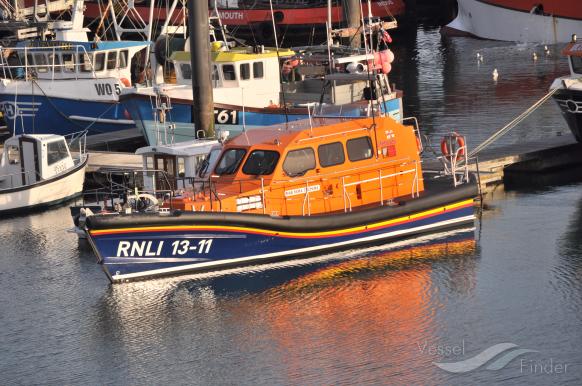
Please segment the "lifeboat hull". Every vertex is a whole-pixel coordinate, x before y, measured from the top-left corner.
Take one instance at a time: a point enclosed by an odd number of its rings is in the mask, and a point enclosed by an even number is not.
[[[458,14],[456,18],[442,29],[443,34],[454,35],[469,35],[481,38],[495,40],[554,44],[570,41],[572,34],[582,35],[582,8],[577,0],[546,1],[530,0],[509,1],[505,0],[458,0]]]
[[[397,206],[384,206],[333,215],[275,217],[267,215],[215,212],[184,212],[166,216],[156,214],[104,216],[89,217],[86,222],[90,242],[108,278],[113,282],[120,282],[269,262],[276,260],[302,257],[369,243],[383,243],[416,235],[473,223],[475,218],[473,198],[477,195],[476,182],[453,188],[448,184],[435,191],[426,190],[422,197],[409,200]]]

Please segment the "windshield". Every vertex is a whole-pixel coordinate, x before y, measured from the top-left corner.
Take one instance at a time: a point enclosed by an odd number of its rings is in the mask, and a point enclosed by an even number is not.
[[[251,175],[267,175],[271,174],[276,166],[279,159],[279,153],[275,151],[258,150],[254,150],[249,156],[246,161],[242,169],[244,174]]]
[[[215,169],[215,174],[219,175],[228,174],[233,174],[237,171],[240,164],[246,153],[246,150],[242,149],[229,149],[224,152]]]

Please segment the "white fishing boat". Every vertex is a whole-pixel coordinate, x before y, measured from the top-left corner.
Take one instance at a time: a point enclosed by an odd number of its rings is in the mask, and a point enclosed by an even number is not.
[[[532,0],[458,0],[458,13],[456,18],[443,28],[443,33],[453,35],[469,35],[494,40],[552,44],[568,42],[573,32],[582,35],[582,7],[579,0],[556,0],[552,1]]]
[[[6,141],[0,159],[0,213],[5,214],[54,205],[64,202],[82,193],[86,166],[88,158],[85,149],[85,133],[71,137],[68,144],[65,137],[52,134],[22,134],[13,136]],[[74,156],[68,146],[73,143],[78,144],[77,152]]]

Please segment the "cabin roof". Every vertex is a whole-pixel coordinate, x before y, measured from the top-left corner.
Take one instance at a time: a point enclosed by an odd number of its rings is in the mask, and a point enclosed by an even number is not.
[[[248,53],[245,47],[240,48],[234,48],[228,51],[217,51],[211,52],[212,56],[212,61],[218,63],[243,61],[277,57],[277,53],[275,49],[266,49],[264,53]],[[176,51],[171,56],[171,60],[184,62],[185,61],[190,61],[190,52],[184,51]],[[294,51],[287,49],[279,49],[279,57],[289,57],[295,55]]]
[[[27,47],[32,49],[36,48],[43,49],[48,49],[52,47],[61,47],[57,50],[62,51],[69,49],[74,50],[79,46],[82,46],[88,52],[108,50],[130,48],[144,48],[151,44],[149,41],[111,41],[89,42],[54,41],[24,41],[18,43],[16,47]]]
[[[202,139],[198,140],[188,141],[164,145],[148,146],[137,149],[135,153],[139,155],[160,154],[164,154],[180,156],[184,156],[205,155],[209,153],[212,147],[216,146],[219,142],[216,140],[207,140]]]
[[[7,139],[6,142],[8,144],[14,142],[18,142],[19,137],[20,138],[32,138],[38,141],[47,143],[65,139],[64,138],[64,137],[59,135],[53,134],[20,134]]]
[[[575,42],[567,45],[562,52],[564,56],[565,55],[570,56],[575,56],[582,57],[582,42]]]
[[[321,118],[313,118],[310,125],[309,119],[291,122],[287,125],[275,125],[265,128],[257,128],[243,133],[228,141],[227,145],[231,147],[270,146],[279,146],[283,148],[292,144],[298,144],[303,143],[307,146],[329,142],[333,142],[332,138],[339,138],[347,135],[360,136],[368,132],[368,128],[372,127],[373,122],[372,118],[353,119]],[[360,135],[356,135],[355,132],[360,132]],[[377,120],[387,118],[375,118]]]

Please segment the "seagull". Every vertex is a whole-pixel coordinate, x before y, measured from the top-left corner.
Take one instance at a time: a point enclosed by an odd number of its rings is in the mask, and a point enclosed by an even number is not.
[[[532,57],[533,60],[536,61],[537,61],[538,57],[536,52],[533,52]]]
[[[483,62],[483,55],[481,53],[477,52],[476,57],[478,61]]]
[[[493,79],[495,81],[497,81],[499,75],[498,72],[497,68],[495,68],[492,73]]]

